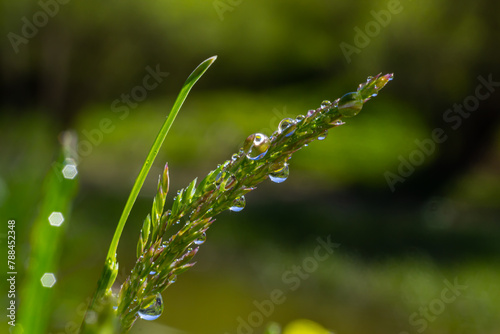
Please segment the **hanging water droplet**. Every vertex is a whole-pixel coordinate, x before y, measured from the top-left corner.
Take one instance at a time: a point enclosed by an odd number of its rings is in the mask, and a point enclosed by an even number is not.
[[[269,176],[270,180],[276,183],[280,183],[285,181],[288,178],[289,174],[289,167],[287,163],[284,163],[282,167],[281,168],[276,170],[269,174]]]
[[[240,196],[233,201],[232,205],[229,209],[230,211],[237,212],[242,211],[246,204],[246,200],[244,196]]]
[[[327,137],[328,133],[328,131],[326,130],[316,138],[319,140],[323,140]]]
[[[218,174],[215,179],[215,184],[218,185],[221,183],[222,179],[222,172],[218,173]]]
[[[308,110],[307,115],[307,117],[309,117],[313,116],[316,111],[317,110],[310,109],[312,110]]]
[[[326,100],[322,101],[321,105],[320,105],[323,110],[331,108],[332,104],[329,100]]]
[[[346,123],[340,120],[336,120],[332,123],[330,123],[331,125],[338,126],[345,124]]]
[[[231,175],[225,184],[225,190],[228,190],[233,188],[236,184],[236,179],[234,175]]]
[[[138,312],[139,317],[145,320],[154,320],[160,317],[163,311],[164,306],[162,297],[160,293],[158,293],[152,301],[141,309]]]
[[[245,142],[244,149],[248,147],[247,154],[247,158],[254,160],[258,160],[265,156],[269,148],[271,143],[269,139],[266,135],[260,133],[256,133],[248,137]]]
[[[279,123],[278,130],[279,134],[280,134],[284,133],[286,137],[287,137],[293,134],[296,128],[296,122],[294,119],[290,118],[285,118]]]
[[[195,239],[193,243],[196,245],[200,245],[204,243],[206,239],[206,234],[204,231],[200,236],[199,238]]]
[[[341,114],[346,117],[352,117],[357,115],[361,111],[363,104],[363,102],[359,96],[357,92],[348,93],[341,97],[338,103],[338,109]]]

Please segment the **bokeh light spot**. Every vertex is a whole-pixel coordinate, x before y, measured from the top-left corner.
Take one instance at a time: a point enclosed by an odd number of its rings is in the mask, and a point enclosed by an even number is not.
[[[61,212],[52,212],[48,219],[51,226],[59,226],[64,222],[64,218]]]
[[[52,273],[46,273],[42,276],[41,280],[42,286],[49,288],[54,287],[52,286],[56,283],[56,279],[54,274]]]

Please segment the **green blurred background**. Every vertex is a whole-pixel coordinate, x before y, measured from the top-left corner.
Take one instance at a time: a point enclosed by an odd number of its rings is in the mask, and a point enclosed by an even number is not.
[[[150,208],[158,176],[165,161],[169,162],[172,194],[195,177],[201,177],[232,155],[251,132],[271,134],[283,117],[294,117],[353,90],[370,75],[394,72],[395,79],[354,118],[330,132],[328,138],[296,153],[291,161],[289,179],[280,185],[267,181],[247,196],[247,208],[239,213],[225,213],[218,217],[197,257],[198,264],[164,292],[165,312],[156,322],[139,321],[132,333],[184,332],[189,333],[237,333],[239,322],[257,310],[253,302],[268,299],[274,288],[285,292],[286,300],[264,319],[285,324],[297,318],[308,318],[337,333],[500,333],[500,266],[500,167],[499,62],[500,2],[488,1],[302,1],[294,0],[138,1],[14,1],[2,0],[1,6],[0,205],[1,218],[17,220],[19,263],[30,256],[29,233],[43,192],[41,183],[59,149],[58,134],[65,129],[74,129],[87,146],[81,148],[78,177],[80,186],[68,224],[51,319],[50,333],[66,333],[68,323],[82,321],[82,304],[94,291],[117,220],[143,161],[185,78],[199,62],[215,54],[219,57],[188,98],[148,178],[123,234],[118,256],[121,268],[118,280],[122,283],[135,260],[135,247],[142,221]],[[329,237],[341,246],[292,292],[281,276],[313,255],[319,237]],[[387,172],[397,174],[402,160],[416,159],[421,150],[414,141],[428,141],[437,127],[443,129],[447,139],[423,157],[404,182],[388,185]],[[446,280],[468,286],[452,303],[439,304]],[[141,90],[145,76],[155,68],[164,73],[154,89]],[[464,102],[471,111],[466,117],[447,111]],[[477,88],[485,80],[494,83],[479,90],[489,97],[478,99]],[[108,118],[109,128],[101,132],[102,120]],[[431,315],[426,318],[418,312],[429,307]],[[122,94],[136,95],[126,105]],[[1,242],[5,241],[6,225],[2,225]]]

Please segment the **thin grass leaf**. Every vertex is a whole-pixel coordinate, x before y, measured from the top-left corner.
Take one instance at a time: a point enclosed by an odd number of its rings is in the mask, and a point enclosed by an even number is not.
[[[193,86],[201,77],[216,59],[218,57],[214,56],[202,62],[189,76],[182,87],[167,118],[161,128],[150,150],[135,182],[121,215],[108,251],[106,260],[97,289],[87,311],[93,311],[96,300],[100,299],[107,295],[111,295],[109,289],[112,285],[117,275],[113,273],[117,270],[116,254],[119,241],[128,217],[153,163],[173,123],[179,111]],[[85,319],[81,328],[81,333],[86,333]]]
[[[146,248],[146,246],[148,243],[150,233],[151,223],[151,216],[148,214],[146,218],[143,223],[142,227],[139,241],[137,245],[137,257],[138,257],[143,253]],[[159,227],[159,223],[158,225],[157,229]]]
[[[39,212],[34,221],[30,237],[31,252],[23,285],[21,290],[19,306],[17,310],[18,314],[18,324],[14,328],[16,333],[21,333],[23,328],[25,333],[46,333],[52,312],[52,302],[55,297],[56,288],[52,288],[52,284],[58,284],[58,274],[59,262],[63,247],[63,239],[70,220],[71,205],[78,186],[77,169],[77,158],[76,154],[77,138],[75,133],[65,132],[60,135],[62,148],[59,157],[45,177],[43,188],[43,196],[41,200]],[[48,287],[42,285],[42,277]]]
[[[192,199],[195,193],[195,188],[197,180],[197,178],[195,178],[188,186],[183,199],[183,202],[191,202]]]

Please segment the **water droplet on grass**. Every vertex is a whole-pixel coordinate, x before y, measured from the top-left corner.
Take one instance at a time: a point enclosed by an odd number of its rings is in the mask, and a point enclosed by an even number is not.
[[[279,123],[278,130],[279,134],[284,133],[286,137],[287,137],[293,134],[295,130],[296,126],[295,127],[296,122],[294,119],[290,118],[285,118]]]
[[[309,110],[308,111],[306,115],[306,117],[312,117],[314,115],[315,111],[316,110],[311,110],[313,109]]]
[[[194,239],[194,244],[196,245],[200,245],[204,243],[206,239],[206,234],[204,231],[200,236],[200,237],[195,240]]]
[[[269,174],[269,176],[270,180],[276,183],[280,183],[285,181],[288,178],[289,174],[289,167],[287,163],[284,163],[282,167],[276,170]]]
[[[219,185],[221,183],[222,179],[222,172],[221,172],[216,176],[215,183],[217,185]]]
[[[233,201],[232,205],[229,210],[235,212],[237,212],[242,211],[246,204],[246,200],[244,196],[240,196]]]
[[[361,110],[363,106],[363,102],[359,96],[358,92],[352,92],[348,93],[341,97],[338,103],[338,109],[341,115],[348,117],[352,117],[357,115]]]
[[[340,120],[337,120],[332,123],[329,123],[335,126],[339,126],[344,124],[346,123]]]
[[[338,106],[338,105],[340,98],[338,98],[333,102],[332,107],[333,108],[337,108]]]
[[[159,292],[154,299],[147,305],[142,309],[138,310],[138,314],[141,319],[148,320],[154,320],[160,317],[162,313],[164,308],[162,296]]]
[[[266,135],[260,133],[256,133],[248,137],[244,145],[244,149],[249,149],[245,152],[247,152],[247,158],[254,160],[258,160],[265,156],[269,148],[271,143],[269,139]]]
[[[328,109],[332,107],[332,103],[330,101],[326,100],[322,101],[321,105],[320,105],[322,109]]]
[[[328,135],[328,131],[327,130],[325,131],[316,138],[319,140],[324,140],[327,136]]]
[[[236,179],[234,175],[231,175],[228,179],[226,183],[225,184],[225,190],[229,190],[233,188],[236,184]]]

